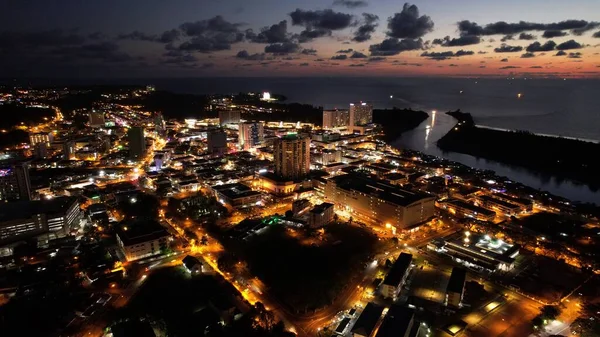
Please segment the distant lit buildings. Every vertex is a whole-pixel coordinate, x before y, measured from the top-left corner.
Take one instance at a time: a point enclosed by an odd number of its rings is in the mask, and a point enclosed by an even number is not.
[[[468,202],[457,199],[448,199],[438,204],[440,208],[444,209],[456,216],[459,217],[471,218],[482,221],[493,221],[497,213],[489,209],[477,206]]]
[[[349,110],[349,126],[361,126],[372,123],[373,119],[373,105],[363,102],[357,103],[351,103]]]
[[[89,125],[92,127],[103,127],[105,124],[105,117],[103,112],[99,111],[93,111],[89,113]]]
[[[53,138],[54,138],[52,133],[48,133],[43,132],[43,133],[29,133],[30,145],[33,147],[38,144],[43,143],[48,145],[48,147],[53,140]]]
[[[297,134],[290,134],[275,140],[274,145],[275,174],[280,177],[290,179],[298,179],[303,177],[310,172],[310,138],[296,135]]]
[[[239,128],[238,143],[241,150],[248,150],[257,146],[261,144],[264,140],[264,128],[262,123],[258,122],[245,122],[239,124]]]
[[[140,127],[131,127],[128,131],[129,153],[131,159],[137,160],[141,159],[145,156],[146,152],[146,145],[144,133],[144,128]]]
[[[394,263],[384,280],[380,287],[381,294],[385,298],[390,298],[395,299],[398,295],[409,273],[410,268],[412,260],[412,255],[405,253],[401,253]]]
[[[323,129],[327,129],[344,128],[349,126],[350,120],[350,115],[348,110],[340,110],[334,109],[336,110],[323,110]]]
[[[71,228],[76,227],[82,216],[82,212],[75,197],[59,197],[49,200],[21,201],[10,203],[0,204],[0,243],[4,244],[45,234],[51,235],[57,237],[65,236]]]
[[[382,225],[389,224],[399,229],[406,228],[428,220],[434,216],[435,206],[435,197],[422,192],[407,190],[395,185],[372,179],[363,175],[353,173],[338,176],[328,179],[325,186],[325,195],[327,200],[336,204],[340,208],[348,211],[358,217],[360,221]]]
[[[128,262],[160,254],[164,252],[168,247],[168,241],[170,236],[166,229],[153,220],[148,222],[140,222],[124,228],[116,235],[118,246]]]
[[[154,117],[154,125],[156,133],[161,136],[164,136],[166,132],[166,124],[164,119],[162,113],[157,113]]]
[[[0,201],[31,200],[31,184],[29,174],[29,168],[27,163],[20,163],[0,168]]]
[[[207,131],[207,149],[209,153],[213,154],[217,154],[221,155],[227,153],[227,134],[222,130]]]
[[[240,122],[241,116],[241,112],[238,110],[220,110],[218,113],[219,123],[222,127],[228,124],[239,124]]]

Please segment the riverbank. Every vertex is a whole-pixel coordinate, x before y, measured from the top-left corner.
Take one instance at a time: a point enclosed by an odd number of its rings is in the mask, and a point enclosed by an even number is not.
[[[593,190],[600,190],[600,177],[597,173],[600,169],[600,163],[594,155],[600,153],[600,144],[571,139],[543,136],[521,131],[503,131],[486,128],[476,127],[471,114],[458,111],[446,113],[457,120],[457,124],[445,135],[437,141],[437,145],[441,150],[462,153],[503,163],[522,167],[543,174],[552,175],[560,179],[567,179],[587,185]]]
[[[373,122],[381,125],[384,131],[385,135],[384,139],[388,142],[396,139],[400,137],[402,133],[413,129],[419,126],[425,120],[430,117],[426,112],[408,109],[402,109],[394,108],[392,109],[375,109],[373,112]]]

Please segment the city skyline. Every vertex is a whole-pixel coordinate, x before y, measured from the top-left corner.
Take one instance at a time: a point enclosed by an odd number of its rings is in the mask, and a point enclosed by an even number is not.
[[[600,3],[586,0],[568,2],[560,1],[496,2],[466,1],[450,4],[443,1],[415,1],[408,3],[379,0],[364,1],[334,0],[326,2],[306,1],[300,4],[265,0],[251,5],[241,1],[222,2],[181,0],[173,2],[153,1],[120,3],[63,1],[11,3],[0,17],[0,59],[5,66],[0,76],[24,78],[47,77],[57,78],[86,77],[126,78],[132,77],[276,76],[453,76],[598,77],[600,66],[600,22],[593,14],[600,12]]]

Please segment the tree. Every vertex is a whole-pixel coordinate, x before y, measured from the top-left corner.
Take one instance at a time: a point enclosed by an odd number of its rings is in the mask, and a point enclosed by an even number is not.
[[[547,305],[541,308],[541,315],[543,319],[550,320],[554,320],[560,315],[561,311],[557,306],[553,306]]]

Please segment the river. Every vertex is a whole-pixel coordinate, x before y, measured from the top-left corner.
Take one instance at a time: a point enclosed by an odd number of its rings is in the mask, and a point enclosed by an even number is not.
[[[547,191],[553,194],[567,198],[574,201],[590,202],[600,204],[600,191],[593,191],[586,185],[577,184],[568,180],[560,180],[552,176],[538,174],[526,169],[464,154],[453,152],[443,152],[436,146],[436,141],[446,134],[456,123],[456,119],[441,112],[433,113],[429,111],[429,118],[423,122],[416,128],[405,133],[390,144],[398,148],[407,148],[461,163],[479,169],[495,171],[498,175],[507,177],[513,180],[535,188]]]

